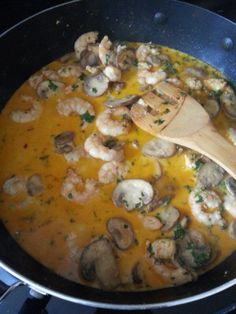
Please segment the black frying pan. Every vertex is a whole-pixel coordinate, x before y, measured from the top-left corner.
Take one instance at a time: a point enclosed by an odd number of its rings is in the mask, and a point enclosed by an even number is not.
[[[2,35],[0,39],[1,64],[0,73],[0,104],[1,108],[17,88],[33,73],[44,65],[59,57],[72,49],[75,39],[81,34],[88,31],[98,30],[101,35],[108,34],[111,39],[146,42],[150,41],[175,48],[197,57],[215,67],[235,82],[236,78],[236,50],[234,42],[236,38],[236,25],[229,21],[210,12],[200,8],[176,1],[166,0],[87,0],[82,1],[72,1],[37,14],[14,27]],[[200,277],[197,282],[190,283],[179,287],[147,292],[106,292],[77,284],[56,275],[41,265],[24,252],[9,235],[2,224],[0,224],[0,265],[5,269],[35,289],[71,301],[93,306],[117,309],[144,309],[171,306],[193,301],[214,294],[235,284],[236,280],[235,253],[215,269]]]

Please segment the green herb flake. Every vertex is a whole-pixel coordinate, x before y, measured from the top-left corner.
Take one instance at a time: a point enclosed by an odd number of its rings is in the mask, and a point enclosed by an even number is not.
[[[105,65],[108,65],[109,64],[110,56],[111,55],[107,54],[105,56]]]
[[[208,257],[205,253],[202,253],[204,252],[197,254],[193,249],[192,254],[195,264],[196,262],[196,265],[201,266],[205,265],[209,258]]]
[[[158,119],[154,121],[154,123],[160,125],[164,123],[166,121],[162,119]]]
[[[95,116],[91,115],[87,110],[85,113],[80,115],[80,117],[83,122],[87,122],[89,123],[93,122],[93,121],[95,118]]]
[[[154,255],[152,244],[150,243],[147,248],[148,253],[149,251],[150,257]]]
[[[192,191],[192,187],[189,185],[184,185],[184,188],[190,193]]]
[[[172,64],[168,61],[165,61],[163,66],[163,70],[169,74],[176,74],[176,70]]]
[[[74,194],[70,193],[67,195],[68,199],[73,199],[73,195]]]
[[[193,168],[194,170],[198,170],[202,165],[203,164],[201,160],[199,159],[194,163]]]
[[[166,108],[168,109],[165,109],[164,114],[166,114],[170,112],[170,109]]]
[[[114,148],[117,144],[117,140],[114,138],[110,138],[108,139],[103,143],[105,147],[108,147],[110,149]]]
[[[85,80],[86,76],[83,72],[79,77],[80,80],[83,81]]]
[[[48,88],[53,91],[55,91],[59,88],[58,87],[57,85],[52,82],[54,81],[49,80]]]
[[[179,222],[176,226],[175,230],[174,231],[174,237],[175,241],[177,239],[183,239],[186,233],[186,230],[182,227],[180,223]]]
[[[74,91],[78,88],[78,84],[73,84],[71,85],[72,91]]]
[[[97,93],[97,88],[94,88],[93,86],[92,91],[93,93]]]
[[[127,209],[129,206],[129,204],[127,200],[126,199],[122,199],[122,202],[125,206]]]
[[[126,229],[128,228],[128,224],[124,224],[123,226],[125,230]]]
[[[196,203],[200,203],[203,202],[203,197],[199,194],[195,194],[195,199]]]

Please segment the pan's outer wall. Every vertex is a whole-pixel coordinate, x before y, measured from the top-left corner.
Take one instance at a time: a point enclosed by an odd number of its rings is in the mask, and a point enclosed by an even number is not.
[[[0,39],[1,62],[0,81],[0,103],[1,109],[13,92],[33,73],[44,65],[71,50],[74,42],[78,35],[89,31],[98,30],[101,35],[107,34],[113,39],[133,41],[153,42],[169,46],[188,53],[216,67],[232,80],[236,81],[236,50],[235,46],[228,50],[223,49],[223,41],[227,36],[236,41],[236,24],[205,10],[181,2],[165,0],[121,0],[117,1],[105,0],[88,0],[86,1],[74,1],[70,3],[55,7],[31,18],[4,34]],[[164,289],[159,291],[130,293],[106,292],[76,284],[60,277],[51,272],[27,255],[8,234],[3,225],[0,225],[0,254],[3,267],[12,272],[26,282],[59,297],[75,302],[99,307],[133,309],[141,309],[154,308],[179,304],[212,294],[234,284],[236,276],[235,253],[222,264],[206,274],[200,277],[196,283],[191,283],[177,288]],[[155,17],[158,12],[164,13],[166,18],[163,24],[159,24]]]

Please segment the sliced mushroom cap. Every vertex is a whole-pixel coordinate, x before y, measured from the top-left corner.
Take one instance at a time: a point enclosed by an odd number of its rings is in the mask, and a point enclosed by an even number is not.
[[[228,233],[231,238],[235,240],[236,240],[236,220],[234,219],[229,225],[228,229]]]
[[[195,269],[203,267],[207,265],[212,259],[212,251],[211,247],[205,240],[201,233],[196,230],[189,230],[189,232],[182,239],[178,240],[177,241],[178,255],[177,259],[179,260],[180,264],[187,268],[188,269]]]
[[[168,206],[168,207],[164,209],[164,210],[161,214],[161,220],[164,225],[162,228],[163,233],[164,232],[168,231],[176,224],[178,220],[180,215],[178,210],[172,206]]]
[[[133,50],[129,49],[123,49],[119,51],[116,56],[116,66],[122,70],[126,70],[128,69],[135,64],[136,58],[135,53]]]
[[[162,158],[166,158],[170,157],[174,155],[176,151],[176,145],[173,143],[159,138],[155,138],[145,143],[142,148],[142,152],[143,154],[148,156]]]
[[[230,87],[229,86],[226,88],[225,89],[220,97],[220,102],[223,106],[224,111],[227,116],[233,119],[236,119],[236,96],[234,90]]]
[[[109,100],[104,103],[105,105],[106,106],[110,108],[115,108],[121,106],[127,106],[132,105],[136,102],[137,102],[140,97],[141,96],[135,95],[131,95],[120,99],[115,99]]]
[[[82,252],[80,259],[79,267],[82,277],[86,280],[91,281],[98,280],[102,288],[109,290],[116,288],[119,283],[118,272],[118,268],[116,260],[110,241],[105,237],[94,241],[85,247]]]
[[[153,242],[152,243],[152,248],[154,255],[157,259],[169,260],[173,260],[175,256],[176,250],[175,240],[164,238],[162,239],[158,239]]]
[[[98,74],[93,75],[86,78],[84,82],[84,91],[88,96],[97,97],[103,95],[107,90],[109,85],[109,81],[107,77],[102,73],[98,73]]]
[[[75,137],[75,133],[70,131],[67,131],[63,132],[54,137],[54,144],[56,149],[58,153],[62,154],[64,153],[68,153],[72,151],[74,147],[73,142],[73,141]]]
[[[34,174],[28,179],[26,185],[27,193],[31,196],[35,196],[39,195],[43,193],[44,189],[41,178],[38,174]]]
[[[220,110],[220,106],[217,100],[212,99],[208,99],[203,105],[204,109],[206,110],[210,117],[211,118],[212,118],[216,117]]]
[[[202,78],[206,76],[206,71],[204,69],[197,67],[188,67],[184,69],[184,71],[187,75],[199,78]]]
[[[134,284],[141,284],[143,281],[143,276],[142,276],[140,264],[138,262],[133,266],[132,271],[132,279]]]
[[[231,178],[230,176],[226,178],[225,181],[225,185],[227,190],[231,195],[236,197],[236,181],[232,176]]]
[[[159,230],[163,225],[159,219],[153,216],[147,216],[143,218],[143,224],[145,229],[152,230]]]
[[[97,55],[92,51],[90,51],[86,49],[87,50],[82,51],[81,55],[80,56],[80,65],[82,69],[86,69],[86,66],[92,66],[90,67],[97,66],[99,63],[99,59],[98,55]]]
[[[112,194],[112,199],[115,206],[124,208],[128,211],[130,211],[136,208],[137,209],[151,202],[154,194],[153,189],[150,183],[141,179],[131,179],[127,180],[124,180],[119,183],[118,184],[114,190]]]
[[[135,239],[133,230],[131,225],[126,219],[117,217],[113,217],[108,220],[107,224],[107,228],[112,237],[113,241],[115,242],[116,246],[122,250],[126,250],[127,249],[133,244]]]
[[[223,178],[224,176],[224,170],[220,166],[213,162],[206,162],[200,169],[197,178],[197,182],[200,187],[203,188],[209,188],[217,186]]]
[[[60,91],[65,87],[65,84],[61,82],[52,80],[45,80],[41,82],[37,85],[37,94],[40,98],[47,99],[52,96],[56,94]]]

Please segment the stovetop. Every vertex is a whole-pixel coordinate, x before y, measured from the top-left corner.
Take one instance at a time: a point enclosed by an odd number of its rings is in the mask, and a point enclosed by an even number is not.
[[[202,313],[207,314],[217,314],[236,313],[236,285],[222,292],[208,298],[184,305],[164,309],[145,311],[129,311],[129,313],[148,313],[175,314],[179,313],[183,314],[187,313],[196,314]],[[41,10],[54,5],[66,2],[65,0],[0,0],[0,33],[17,23],[21,20]],[[46,310],[48,314],[101,314],[124,313],[124,311],[117,311],[98,309],[77,304],[62,300],[55,297],[51,297],[47,305]],[[0,314],[17,314],[27,298],[29,297],[29,288],[25,286],[20,286],[9,294],[0,305]],[[196,4],[211,10],[236,22],[236,2],[233,0],[198,0],[184,1],[186,2]],[[7,281],[11,280],[6,272],[0,270],[0,280]]]

